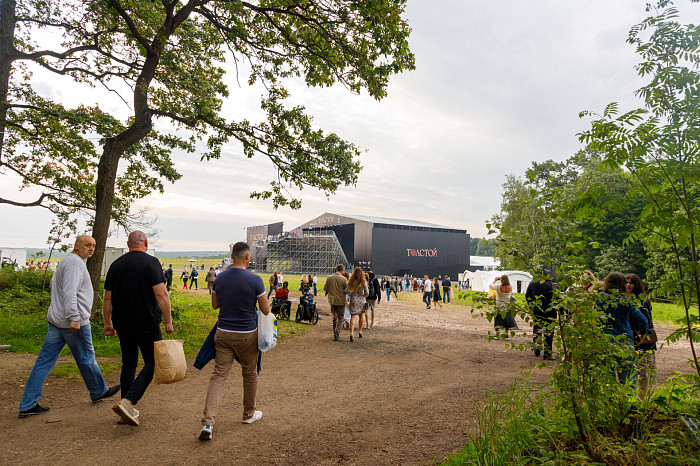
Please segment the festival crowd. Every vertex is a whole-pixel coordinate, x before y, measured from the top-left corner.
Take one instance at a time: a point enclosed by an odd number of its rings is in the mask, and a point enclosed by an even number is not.
[[[155,367],[154,343],[162,339],[161,322],[167,335],[173,332],[169,292],[173,277],[172,265],[165,269],[158,259],[148,254],[148,239],[142,231],[132,231],[127,240],[128,252],[114,261],[106,273],[102,308],[105,336],[118,336],[122,355],[120,384],[108,387],[95,360],[90,323],[94,293],[85,262],[95,252],[95,240],[85,234],[77,237],[72,253],[61,260],[51,281],[51,298],[47,316],[49,324],[46,338],[28,379],[19,408],[19,418],[46,413],[50,409],[39,404],[46,379],[56,363],[64,346],[69,346],[94,404],[121,392],[121,400],[111,408],[118,416],[118,423],[138,426],[140,413],[136,407],[153,379]],[[224,385],[234,361],[241,365],[243,384],[243,423],[249,424],[262,419],[262,412],[256,409],[256,395],[261,353],[258,348],[258,311],[265,316],[271,312],[269,297],[274,293],[276,299],[288,302],[289,290],[282,273],[276,271],[271,275],[267,291],[261,277],[250,270],[250,246],[243,241],[232,246],[230,267],[211,266],[205,276],[213,308],[219,311],[217,322],[200,350],[194,364],[200,370],[213,359],[214,366],[204,403],[199,440],[210,440],[224,391]],[[454,293],[450,277],[379,277],[358,267],[348,274],[341,263],[326,280],[323,289],[330,305],[333,322],[333,339],[339,342],[342,329],[349,329],[349,341],[354,343],[356,325],[358,338],[363,338],[363,331],[374,328],[376,307],[385,295],[388,302],[399,293],[421,292],[428,311],[451,301]],[[629,345],[635,345],[640,355],[637,360],[616,366],[621,384],[638,380],[642,395],[648,391],[655,362],[656,338],[651,315],[651,305],[638,275],[612,273],[600,284],[590,271],[586,271],[583,291],[597,294],[596,305],[608,315],[602,331],[613,336],[626,335]],[[550,323],[557,317],[552,305],[555,286],[545,270],[544,278],[530,283],[525,294],[534,314],[535,355],[551,359],[554,332]],[[491,285],[497,310],[513,301],[512,290],[507,275],[501,275]],[[303,294],[316,296],[318,291],[316,273],[302,276],[300,288]],[[497,331],[517,328],[515,321],[508,312],[494,321]],[[183,286],[197,287],[198,267],[192,266],[182,274]],[[139,352],[145,363],[137,375]],[[640,307],[629,298],[637,298]]]

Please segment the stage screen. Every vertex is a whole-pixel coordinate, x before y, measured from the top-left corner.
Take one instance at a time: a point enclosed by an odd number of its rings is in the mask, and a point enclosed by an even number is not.
[[[457,274],[462,272],[469,266],[470,238],[468,234],[453,232],[397,229],[389,228],[379,228],[375,225],[372,234],[372,269],[377,274],[402,276],[406,274],[421,277],[427,273],[430,277],[449,275],[452,279],[457,280]]]

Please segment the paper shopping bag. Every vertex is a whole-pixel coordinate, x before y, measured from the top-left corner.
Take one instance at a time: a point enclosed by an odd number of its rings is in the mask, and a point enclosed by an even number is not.
[[[162,340],[154,342],[154,348],[155,366],[154,381],[157,383],[166,384],[178,382],[186,378],[187,372],[187,365],[182,340]]]

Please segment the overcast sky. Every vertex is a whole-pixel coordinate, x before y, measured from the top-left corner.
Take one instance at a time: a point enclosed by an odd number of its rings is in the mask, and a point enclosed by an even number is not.
[[[387,97],[379,103],[365,95],[354,96],[341,86],[329,89],[310,89],[292,82],[290,104],[304,104],[317,125],[361,146],[363,168],[356,187],[342,188],[328,200],[321,191],[303,190],[301,210],[273,209],[269,201],[249,200],[250,191],[267,187],[274,172],[264,156],[246,160],[238,146],[231,144],[218,161],[199,162],[199,154],[174,154],[176,168],[184,176],[161,195],[154,195],[143,201],[157,217],[156,227],[160,232],[155,246],[162,250],[225,250],[229,243],[245,239],[245,226],[282,221],[289,230],[324,212],[370,215],[418,220],[467,229],[472,236],[485,236],[485,222],[500,209],[502,183],[508,174],[522,175],[532,161],[563,160],[582,148],[575,134],[587,128],[587,120],[578,119],[580,110],[601,111],[608,102],[619,101],[623,110],[639,104],[632,93],[644,83],[633,70],[638,58],[626,40],[629,29],[646,16],[644,0],[544,0],[525,2],[521,0],[409,0],[406,16],[412,29],[410,44],[416,56],[416,70],[392,78]],[[44,247],[51,217],[46,211],[0,205],[0,247]],[[37,88],[68,105],[100,103],[107,110],[122,116],[127,109],[121,103],[99,90],[79,88],[42,73],[35,74]],[[259,88],[248,89],[243,78],[238,85],[233,74],[230,78],[231,97],[226,104],[226,114],[260,121]],[[0,173],[0,196],[31,200],[37,196],[31,192],[18,194],[16,180]],[[681,0],[677,3],[683,23],[700,21],[700,6]],[[107,245],[124,246],[124,237],[111,238]]]

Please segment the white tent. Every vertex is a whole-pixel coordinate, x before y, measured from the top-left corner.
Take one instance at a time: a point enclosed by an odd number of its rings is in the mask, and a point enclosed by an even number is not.
[[[508,276],[514,293],[524,293],[532,279],[532,275],[523,271],[482,271],[480,270],[475,272],[465,271],[463,275],[463,279],[470,279],[471,290],[487,292],[489,289],[489,285],[493,283],[495,277],[499,277],[504,274]]]
[[[470,266],[478,268],[484,271],[491,271],[496,270],[500,264],[500,259],[488,256],[470,256]]]

